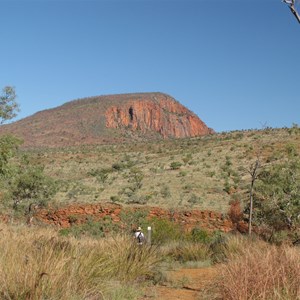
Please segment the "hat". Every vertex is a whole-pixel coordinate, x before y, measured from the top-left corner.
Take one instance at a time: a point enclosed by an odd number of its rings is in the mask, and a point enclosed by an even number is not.
[[[141,231],[142,230],[140,226],[137,228],[137,231]]]

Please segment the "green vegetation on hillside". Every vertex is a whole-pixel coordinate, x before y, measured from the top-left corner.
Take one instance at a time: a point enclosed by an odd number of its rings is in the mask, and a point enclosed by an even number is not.
[[[140,143],[100,146],[71,148],[28,151],[34,160],[44,165],[46,174],[60,181],[61,189],[53,201],[61,205],[75,202],[82,203],[91,203],[100,201],[113,201],[124,205],[133,203],[175,208],[190,208],[209,209],[222,212],[227,212],[230,200],[239,199],[244,206],[248,200],[250,177],[247,170],[259,155],[263,168],[275,165],[284,164],[292,151],[296,160],[299,154],[299,131],[291,133],[292,128],[255,131],[247,131],[223,133],[200,138],[176,140],[167,140],[155,144],[147,143]]]

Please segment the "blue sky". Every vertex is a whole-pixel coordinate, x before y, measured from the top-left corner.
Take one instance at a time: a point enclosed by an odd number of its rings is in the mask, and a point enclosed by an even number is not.
[[[37,0],[0,0],[0,88],[9,85],[15,86],[21,108],[18,119],[31,115],[38,111],[58,106],[74,99],[98,95],[160,91],[171,95],[195,113],[210,127],[219,132],[224,131],[270,127],[290,127],[294,123],[300,124],[299,78],[300,26],[285,4],[278,0]]]

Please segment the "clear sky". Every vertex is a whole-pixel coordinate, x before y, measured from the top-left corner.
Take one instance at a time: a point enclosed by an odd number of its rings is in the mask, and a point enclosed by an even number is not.
[[[21,109],[17,119],[23,118],[41,110],[55,107],[72,100],[89,96],[139,92],[163,92],[172,96],[198,115],[208,126],[219,132],[223,131],[272,127],[291,127],[293,123],[300,124],[299,70],[300,60],[300,26],[286,5],[279,0],[37,0],[0,0],[0,88],[10,84],[16,88]]]

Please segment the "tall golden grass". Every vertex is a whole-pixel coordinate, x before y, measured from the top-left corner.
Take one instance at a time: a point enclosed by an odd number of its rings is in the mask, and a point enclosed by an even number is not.
[[[174,242],[169,242],[168,244],[161,246],[160,250],[162,254],[165,258],[170,258],[174,260],[183,263],[195,261],[196,262],[209,260],[211,255],[211,253],[208,245],[207,244],[188,241],[172,241]]]
[[[124,286],[128,288],[128,283],[134,283],[152,275],[155,268],[161,259],[153,247],[138,247],[129,236],[120,236],[99,240],[83,239],[79,241],[71,238],[58,237],[54,231],[47,229],[40,229],[21,227],[9,227],[2,225],[0,229],[0,299],[16,299],[20,300],[49,299],[53,300],[60,299],[81,299],[117,299],[113,294],[117,295],[115,289]]]
[[[270,245],[258,240],[254,241],[243,239],[239,243],[236,237],[230,244],[231,244],[228,256],[229,261],[223,265],[222,274],[217,283],[219,285],[222,296],[222,299],[235,300],[257,299],[266,300],[277,300],[281,299],[288,300],[293,300],[300,299],[300,250],[296,248],[292,248],[287,246],[278,247]]]

